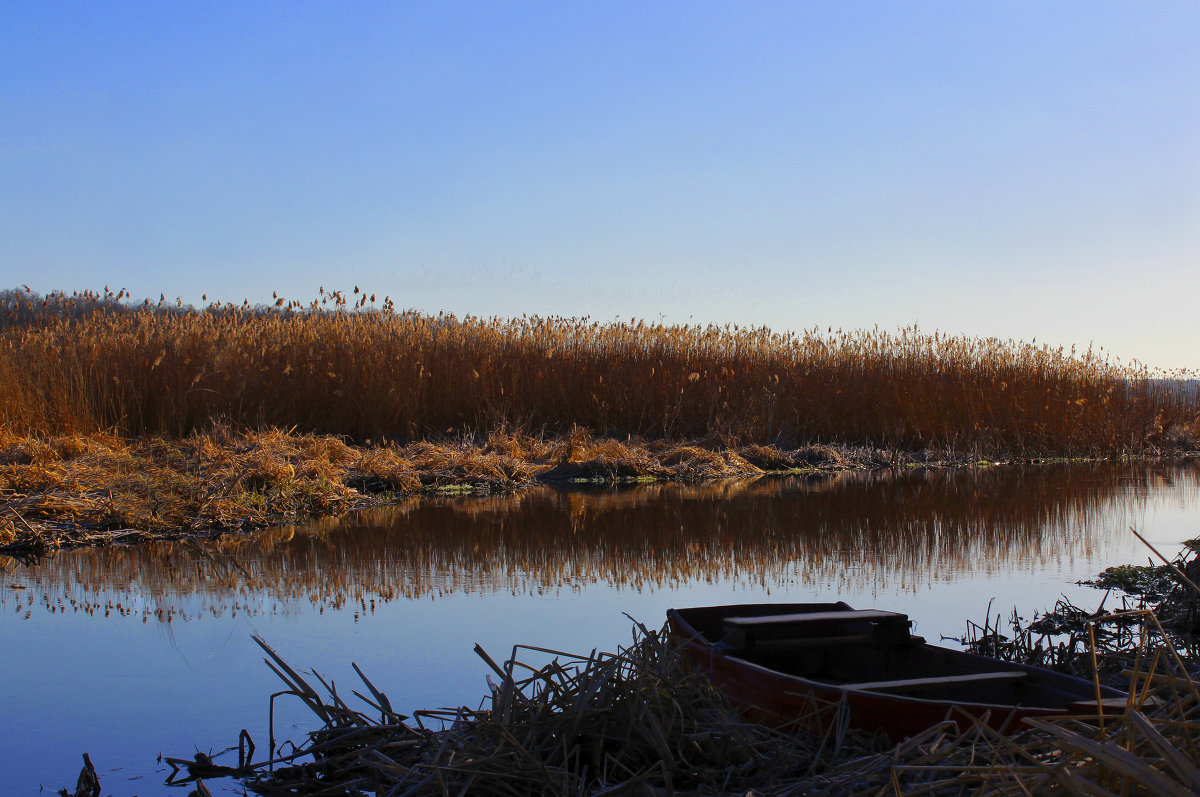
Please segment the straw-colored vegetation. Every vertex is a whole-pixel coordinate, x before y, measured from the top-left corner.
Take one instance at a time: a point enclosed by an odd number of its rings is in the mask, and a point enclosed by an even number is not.
[[[692,480],[773,470],[979,459],[1149,454],[1187,451],[1200,434],[1200,405],[1194,392],[1182,392],[1136,366],[1112,365],[1101,357],[1015,342],[948,337],[911,330],[780,334],[759,328],[668,326],[638,322],[605,324],[566,318],[479,319],[396,311],[390,301],[333,292],[306,306],[280,299],[275,307],[131,303],[120,293],[48,296],[10,291],[0,297],[0,542],[34,548],[188,530],[245,528],[344,509],[428,488],[510,489],[536,481],[637,478]]]
[[[797,445],[808,442],[855,444],[907,451],[933,449],[1034,456],[1139,453],[1197,431],[1197,405],[1133,366],[1117,366],[1094,354],[1002,340],[952,337],[917,330],[780,333],[761,328],[675,326],[638,322],[602,324],[583,319],[529,317],[507,320],[396,312],[388,299],[377,310],[368,298],[332,293],[306,307],[279,299],[279,307],[129,305],[120,293],[44,297],[10,291],[0,305],[0,421],[12,428],[49,432],[114,430],[122,434],[183,436],[222,420],[241,428],[279,428],[344,435],[359,442],[383,438],[408,441],[449,433],[483,433],[501,426],[567,433],[578,426],[604,436],[683,440],[725,434],[746,442]]]
[[[382,443],[356,448],[333,436],[266,431],[237,433],[224,426],[193,433],[180,440],[157,437],[132,439],[101,433],[50,436],[24,435],[0,429],[0,550],[40,551],[56,547],[251,529],[378,504],[417,492],[502,492],[534,483],[643,477],[680,482],[763,472],[735,449],[717,449],[655,441],[596,439],[581,431],[558,439],[494,432],[479,440],[467,437],[437,442]],[[848,466],[836,451],[813,445],[787,453],[771,447],[752,446],[746,456],[810,468]]]

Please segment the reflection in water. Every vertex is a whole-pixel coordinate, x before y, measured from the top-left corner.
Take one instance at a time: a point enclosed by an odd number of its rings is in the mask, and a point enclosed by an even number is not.
[[[419,499],[333,521],[205,543],[159,543],[68,552],[27,568],[8,561],[0,575],[0,608],[23,617],[34,611],[139,614],[146,620],[189,619],[189,613],[286,612],[294,600],[323,609],[357,604],[369,612],[379,601],[469,592],[540,592],[602,583],[618,588],[672,587],[688,581],[731,582],[762,588],[795,583],[844,593],[890,587],[914,589],[938,580],[1047,565],[1093,555],[1136,517],[1150,492],[1164,487],[1193,505],[1200,488],[1200,469],[1102,463],[954,471],[927,470],[730,481],[691,486],[660,485],[582,490],[544,487],[504,497]]]

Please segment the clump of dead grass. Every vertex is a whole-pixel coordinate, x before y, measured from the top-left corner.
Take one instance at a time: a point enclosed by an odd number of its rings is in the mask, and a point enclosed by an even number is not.
[[[746,460],[765,471],[784,471],[813,468],[828,468],[837,469],[847,465],[847,457],[831,446],[811,444],[792,450],[782,449],[775,445],[761,445],[752,443],[741,448],[739,452]]]
[[[693,670],[666,634],[638,627],[632,644],[613,653],[573,654],[517,645],[510,660],[499,664],[477,647],[495,679],[491,697],[478,709],[417,710],[413,719],[396,712],[388,698],[360,671],[363,709],[352,708],[321,675],[301,676],[259,637],[270,668],[285,682],[285,694],[301,700],[324,725],[299,746],[277,744],[272,728],[267,761],[253,762],[242,743],[237,767],[225,767],[206,756],[166,759],[175,771],[169,783],[182,784],[206,777],[233,776],[265,795],[336,793],[536,795],[663,794],[749,794],[747,788],[765,783],[790,784],[838,755],[873,753],[880,747],[873,738],[857,732],[841,733],[837,739],[802,738],[744,721],[702,673]],[[832,705],[813,708],[832,714]]]
[[[254,529],[391,501],[403,495],[448,489],[487,493],[508,492],[539,482],[638,479],[688,481],[760,472],[733,450],[631,439],[596,438],[581,429],[562,439],[496,429],[482,439],[464,436],[402,444],[391,442],[356,447],[337,437],[281,431],[239,432],[228,426],[215,426],[177,440],[160,437],[129,439],[102,433],[52,436],[22,435],[0,428],[0,517],[8,518],[0,528],[0,545],[37,548],[83,543]]]

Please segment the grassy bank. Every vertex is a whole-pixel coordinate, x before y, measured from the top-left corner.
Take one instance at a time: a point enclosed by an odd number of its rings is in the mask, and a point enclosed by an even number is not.
[[[450,434],[484,434],[496,428],[521,428],[560,436],[580,427],[597,435],[682,441],[726,436],[742,443],[770,443],[793,448],[811,442],[912,451],[950,451],[988,457],[1092,456],[1148,452],[1177,445],[1200,434],[1200,408],[1194,395],[1181,394],[1140,367],[1113,364],[1096,355],[1010,341],[953,337],[910,330],[778,333],[762,328],[671,326],[638,322],[604,324],[569,318],[480,319],[396,311],[387,299],[378,307],[366,296],[329,294],[307,306],[283,301],[271,308],[131,304],[119,294],[44,297],[11,291],[0,299],[0,423],[11,429],[49,434],[110,430],[126,436],[184,437],[221,421],[242,429],[278,428],[346,436],[353,441],[415,441]]]
[[[887,452],[811,446],[790,450],[764,445],[704,446],[637,439],[594,438],[582,430],[559,438],[492,431],[487,436],[353,446],[336,437],[278,431],[236,432],[226,426],[178,438],[148,437],[132,439],[110,434],[21,435],[0,428],[0,551],[38,551],[63,546],[246,530],[364,507],[420,492],[502,492],[541,482],[647,479],[685,481],[758,474],[768,470],[833,469],[896,464]]]

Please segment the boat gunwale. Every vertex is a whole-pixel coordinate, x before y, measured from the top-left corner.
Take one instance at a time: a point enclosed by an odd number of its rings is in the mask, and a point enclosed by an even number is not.
[[[879,690],[861,689],[852,688],[853,685],[844,685],[814,680],[786,673],[734,656],[717,652],[726,660],[740,666],[755,669],[767,674],[811,687],[810,691],[784,691],[783,694],[790,697],[807,697],[813,690],[843,692],[848,692],[886,699],[890,702],[945,706],[949,708],[955,706],[969,706],[973,708],[1007,711],[1032,709],[1041,712],[1052,712],[1067,714],[1070,710],[1064,707],[1026,706],[1007,703],[987,703],[964,700],[937,698],[925,698]],[[946,648],[939,648],[943,650],[951,650]]]

